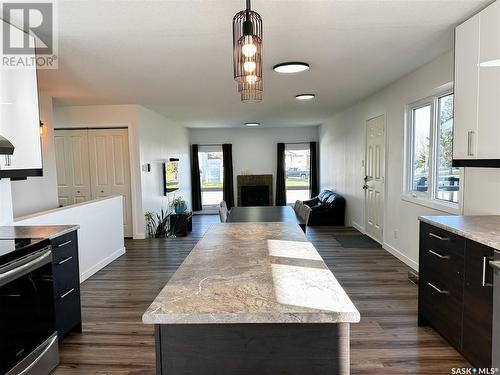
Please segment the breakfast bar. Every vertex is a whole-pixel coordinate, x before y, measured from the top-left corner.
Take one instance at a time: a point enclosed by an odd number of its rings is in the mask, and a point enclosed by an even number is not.
[[[234,374],[349,374],[350,359],[349,340],[350,324],[360,322],[359,313],[343,289],[298,225],[294,223],[227,223],[213,225],[192,251],[143,316],[143,323],[155,325],[157,373],[171,375]]]

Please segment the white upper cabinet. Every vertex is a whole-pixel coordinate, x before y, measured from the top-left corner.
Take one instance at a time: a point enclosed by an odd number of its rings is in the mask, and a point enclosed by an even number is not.
[[[480,23],[481,27],[480,36],[479,94],[478,119],[479,126],[477,140],[477,157],[480,159],[500,159],[500,3],[497,1],[480,13]],[[489,66],[494,61],[498,61],[497,66]]]
[[[463,166],[491,166],[490,160],[500,160],[500,65],[492,62],[500,62],[500,5],[497,1],[479,13],[456,28],[455,39],[455,112],[454,150],[453,155],[454,160],[475,160],[474,164],[461,163]],[[483,165],[477,160],[487,160]]]
[[[0,69],[0,134],[12,143],[14,147],[14,153],[10,156],[0,155],[0,177],[23,177],[40,175],[42,168],[42,154],[39,121],[39,110],[37,76],[36,66],[21,66]],[[11,35],[19,39],[25,36],[24,32],[16,28],[10,28]],[[0,27],[12,27],[0,19]],[[31,35],[27,37],[31,39],[30,45],[36,43]]]
[[[475,155],[478,126],[478,83],[479,79],[478,74],[479,52],[480,24],[480,17],[477,15],[456,28],[455,37],[455,72],[454,95],[454,139],[453,144],[454,148],[453,153],[454,159],[466,159],[475,158]]]

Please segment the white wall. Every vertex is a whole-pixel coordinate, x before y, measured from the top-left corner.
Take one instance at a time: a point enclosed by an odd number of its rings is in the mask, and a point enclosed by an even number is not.
[[[347,225],[353,225],[364,231],[365,224],[363,180],[365,168],[361,166],[365,156],[365,126],[368,119],[384,114],[386,118],[387,150],[386,190],[384,236],[383,237],[384,247],[414,268],[418,268],[418,215],[444,215],[445,213],[402,200],[403,184],[404,126],[405,105],[430,95],[433,90],[453,81],[453,53],[450,51],[370,97],[336,115],[321,127],[320,132],[321,175],[320,183],[322,187],[333,187],[345,196],[347,201]]]
[[[81,283],[120,256],[125,253],[123,226],[123,204],[121,195],[96,200],[76,205],[61,208],[16,219],[15,224],[20,226],[33,225],[79,225],[78,235],[79,255],[80,281]]]
[[[12,193],[13,217],[17,217],[34,213],[40,211],[56,208],[58,207],[58,201],[56,168],[55,159],[53,108],[52,97],[40,93],[39,98],[40,119],[44,124],[44,133],[42,137],[43,171],[43,177],[31,177],[26,180],[16,181],[12,181],[11,185]]]
[[[228,143],[232,144],[234,185],[235,191],[235,202],[237,199],[237,190],[236,177],[244,171],[253,174],[273,174],[273,195],[275,195],[275,177],[277,166],[277,143],[283,142],[285,143],[318,141],[318,127],[314,126],[309,127],[279,128],[210,128],[206,129],[194,128],[189,130],[189,137],[191,144],[219,144]]]
[[[147,164],[151,164],[151,172],[142,171],[142,199],[144,212],[150,211],[157,212],[161,209],[165,209],[170,201],[175,197],[181,197],[187,201],[190,207],[191,195],[190,152],[188,130],[184,127],[169,120],[155,112],[143,107],[139,107],[139,120],[140,128],[139,132],[140,154],[141,165]],[[168,197],[164,195],[163,172],[163,163],[170,158],[179,158],[180,186],[179,190],[168,194]]]
[[[139,105],[101,105],[97,106],[86,106],[54,107],[55,128],[70,128],[87,127],[91,128],[106,127],[128,127],[129,139],[133,220],[133,238],[145,238],[144,221],[144,212],[148,211],[157,212],[166,207],[167,199],[163,194],[161,165],[168,157],[179,157],[181,161],[181,188],[175,195],[181,195],[190,202],[190,188],[189,145],[187,130],[159,114]],[[147,163],[152,163],[152,172],[143,172],[141,166]]]

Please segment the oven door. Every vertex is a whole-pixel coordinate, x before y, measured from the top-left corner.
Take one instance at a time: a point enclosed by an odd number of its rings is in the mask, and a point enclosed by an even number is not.
[[[490,264],[494,271],[494,278],[493,301],[494,306],[493,309],[493,328],[492,361],[492,368],[500,368],[500,251],[495,251],[495,259]]]
[[[33,373],[32,369],[38,367],[40,362],[46,361],[43,357],[47,351],[43,345],[52,344],[55,331],[55,322],[52,265],[52,254],[49,246],[0,268],[0,375],[20,373],[27,374]],[[45,373],[50,372],[52,368]]]

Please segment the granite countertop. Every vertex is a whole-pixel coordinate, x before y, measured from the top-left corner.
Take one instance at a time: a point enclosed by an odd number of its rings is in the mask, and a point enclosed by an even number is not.
[[[0,240],[7,239],[15,239],[38,238],[43,238],[52,239],[76,230],[80,228],[79,225],[51,225],[47,226],[43,225],[38,226],[24,226],[19,225],[15,226],[0,226]]]
[[[355,323],[360,321],[360,314],[312,244],[308,241],[299,226],[294,223],[226,223],[213,225],[192,251],[143,316],[144,324],[195,324],[270,323]]]
[[[495,215],[493,216],[422,216],[418,219],[422,221],[435,226],[482,244],[493,248],[500,251],[500,215]]]

